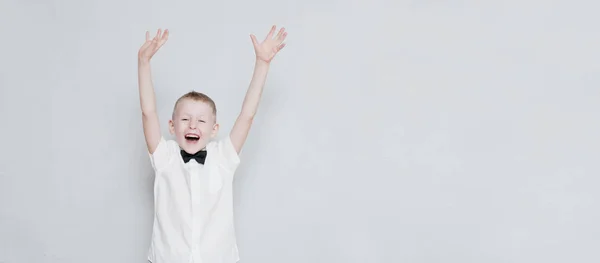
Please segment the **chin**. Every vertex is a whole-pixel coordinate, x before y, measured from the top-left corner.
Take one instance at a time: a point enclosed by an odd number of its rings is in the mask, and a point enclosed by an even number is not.
[[[195,142],[187,142],[185,139],[180,145],[181,148],[185,151],[191,154],[193,154],[201,150],[206,146],[205,143],[199,141]]]

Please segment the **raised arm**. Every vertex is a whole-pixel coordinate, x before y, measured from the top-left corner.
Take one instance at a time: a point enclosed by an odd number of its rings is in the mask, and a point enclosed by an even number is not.
[[[143,129],[148,151],[153,154],[160,142],[161,134],[158,116],[156,110],[156,102],[151,73],[150,61],[153,56],[167,40],[169,33],[167,29],[163,32],[159,29],[156,36],[150,40],[149,32],[146,32],[146,41],[140,49],[138,55],[138,77],[140,101],[142,116]]]
[[[257,111],[271,61],[280,50],[285,47],[284,41],[287,35],[284,28],[280,29],[277,35],[273,37],[276,28],[274,25],[263,42],[259,43],[254,35],[250,35],[255,51],[256,57],[256,61],[253,75],[243,103],[241,111],[230,133],[231,142],[238,153],[241,151],[251,127],[254,117]]]

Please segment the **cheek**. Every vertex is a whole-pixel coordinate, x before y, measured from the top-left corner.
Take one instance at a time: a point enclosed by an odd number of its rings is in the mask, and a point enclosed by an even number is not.
[[[185,131],[185,124],[180,122],[176,122],[175,124],[174,122],[174,129],[176,133],[181,133]]]
[[[213,125],[207,123],[203,123],[205,124],[202,124],[201,129],[203,133],[204,134],[208,134],[212,133],[213,129]]]

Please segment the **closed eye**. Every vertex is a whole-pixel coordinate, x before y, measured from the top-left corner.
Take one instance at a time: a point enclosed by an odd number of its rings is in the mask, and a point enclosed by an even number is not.
[[[187,121],[189,119],[182,119],[182,121]]]

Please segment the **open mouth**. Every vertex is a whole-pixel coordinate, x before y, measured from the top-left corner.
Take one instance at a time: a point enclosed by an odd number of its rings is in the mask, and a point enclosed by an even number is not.
[[[189,134],[185,135],[185,137],[186,141],[191,142],[196,142],[201,138],[197,135],[193,134]]]

